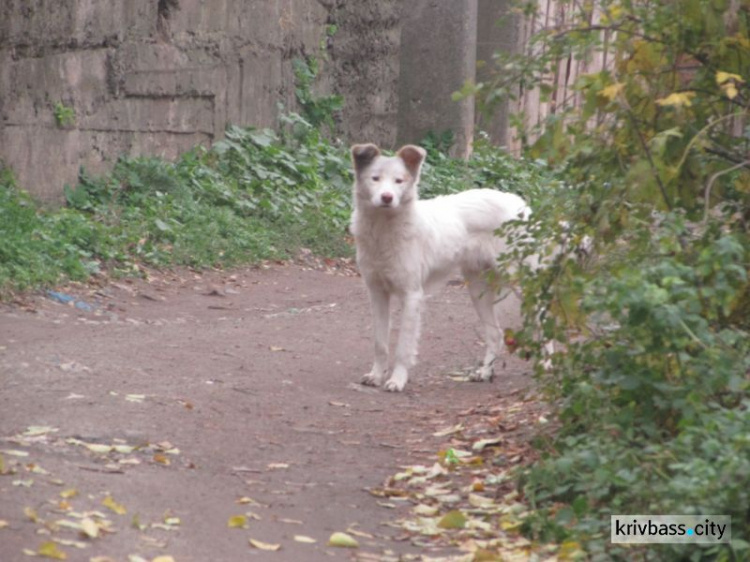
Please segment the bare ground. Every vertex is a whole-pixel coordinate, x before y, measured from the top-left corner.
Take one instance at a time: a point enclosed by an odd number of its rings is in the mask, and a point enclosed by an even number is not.
[[[366,295],[359,277],[282,265],[224,273],[173,273],[143,281],[116,282],[99,288],[67,289],[96,308],[89,312],[39,296],[0,309],[0,452],[5,465],[0,481],[0,541],[1,562],[28,560],[23,550],[60,549],[70,561],[87,561],[100,555],[122,562],[137,554],[147,560],[170,554],[177,562],[256,560],[312,561],[357,559],[367,552],[393,557],[456,552],[415,546],[401,530],[385,524],[409,509],[370,494],[403,465],[432,464],[450,437],[432,435],[468,415],[504,404],[530,385],[529,364],[510,357],[492,384],[476,384],[453,380],[449,375],[472,365],[482,353],[477,321],[465,290],[455,284],[430,299],[424,321],[420,361],[404,394],[392,394],[357,384],[370,363],[370,318]],[[330,534],[353,529],[361,547],[357,550],[327,547]],[[96,523],[93,539],[59,523],[62,519],[79,524],[85,518]],[[507,301],[507,326],[518,325],[517,303]],[[250,547],[249,538],[281,546],[276,553]],[[229,517],[248,513],[246,528],[229,528]],[[102,503],[108,497],[128,512],[119,514]],[[296,542],[295,535],[311,537],[316,543]]]

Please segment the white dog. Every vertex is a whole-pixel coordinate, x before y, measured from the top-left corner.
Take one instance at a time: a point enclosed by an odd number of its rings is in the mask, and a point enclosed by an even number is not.
[[[472,380],[487,381],[493,378],[493,364],[501,349],[502,337],[495,306],[495,291],[487,284],[486,273],[495,266],[497,256],[504,250],[505,242],[494,233],[506,221],[528,218],[530,210],[519,196],[487,189],[476,189],[420,202],[417,190],[421,169],[426,153],[424,149],[410,145],[402,147],[393,158],[382,156],[377,146],[366,144],[351,147],[355,173],[354,206],[351,228],[356,244],[358,266],[367,286],[372,305],[375,355],[372,370],[362,378],[365,385],[380,385],[388,374],[389,356],[388,351],[391,300],[395,295],[402,300],[403,312],[392,372],[384,387],[388,391],[402,391],[408,379],[408,371],[416,362],[421,310],[425,292],[432,286],[443,281],[456,269],[460,269],[467,283],[471,298],[484,328],[486,351],[481,367],[471,376]]]

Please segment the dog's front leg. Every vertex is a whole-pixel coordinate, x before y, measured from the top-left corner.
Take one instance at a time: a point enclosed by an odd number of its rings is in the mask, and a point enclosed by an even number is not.
[[[408,381],[408,371],[416,362],[417,352],[421,322],[421,312],[424,295],[421,290],[406,293],[403,299],[403,310],[393,372],[390,378],[385,385],[385,390],[396,392],[402,391]]]
[[[374,284],[368,284],[368,288],[371,304],[373,323],[374,363],[371,371],[363,376],[362,383],[366,385],[377,386],[381,385],[387,372],[388,364],[388,350],[390,322],[390,294],[382,288]]]

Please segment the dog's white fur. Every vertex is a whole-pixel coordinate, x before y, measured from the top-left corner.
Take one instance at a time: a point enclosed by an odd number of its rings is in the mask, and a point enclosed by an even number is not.
[[[445,280],[454,270],[459,269],[464,277],[473,303],[484,328],[486,351],[481,367],[472,375],[472,380],[487,381],[493,377],[493,364],[503,344],[495,303],[495,292],[487,285],[486,273],[494,267],[498,255],[504,250],[505,242],[494,231],[507,221],[527,218],[531,210],[518,195],[486,189],[478,189],[422,201],[418,200],[418,183],[426,152],[420,147],[409,145],[400,149],[395,157],[384,157],[374,144],[352,146],[355,176],[354,205],[351,228],[356,244],[358,266],[369,292],[373,317],[375,359],[371,371],[363,377],[363,384],[380,385],[388,374],[389,354],[390,309],[393,297],[400,297],[403,307],[401,324],[391,376],[385,383],[385,390],[401,392],[407,382],[409,369],[416,363],[422,305],[425,294],[431,287]]]

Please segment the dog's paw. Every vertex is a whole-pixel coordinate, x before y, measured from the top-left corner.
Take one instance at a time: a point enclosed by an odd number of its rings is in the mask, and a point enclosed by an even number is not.
[[[469,375],[469,380],[473,382],[491,382],[494,377],[494,371],[492,366],[483,366],[473,371]]]
[[[393,380],[395,379],[391,378],[385,383],[384,388],[386,391],[393,392],[402,392],[405,386],[405,381]]]
[[[408,379],[408,373],[405,369],[396,367],[391,376],[384,386],[385,390],[391,392],[399,392],[403,391]]]
[[[382,382],[382,376],[372,372],[362,375],[361,384],[368,386],[380,386]]]

